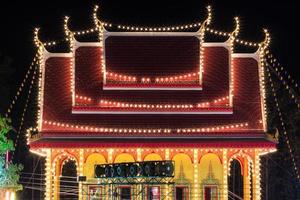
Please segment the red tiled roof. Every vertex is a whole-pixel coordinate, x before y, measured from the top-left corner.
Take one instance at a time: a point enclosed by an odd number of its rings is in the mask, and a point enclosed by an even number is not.
[[[111,36],[105,39],[105,48],[106,70],[135,76],[154,77],[158,76],[183,74],[187,72],[194,72],[199,70],[200,44],[198,37],[184,36],[175,36],[171,37],[167,36],[157,36],[153,37],[149,36]]]
[[[81,126],[104,127],[131,129],[135,128],[164,129],[193,128],[212,127],[222,125],[228,125],[240,123],[248,123],[248,127],[239,127],[231,133],[226,134],[230,137],[240,131],[241,136],[250,137],[254,129],[255,134],[263,134],[261,103],[258,69],[258,63],[253,57],[233,57],[234,87],[233,107],[229,107],[229,98],[223,98],[229,96],[230,64],[230,52],[224,45],[204,46],[203,63],[203,79],[199,86],[200,90],[193,90],[188,88],[184,90],[176,90],[182,83],[175,85],[175,90],[126,90],[120,89],[116,90],[104,89],[101,56],[106,58],[106,70],[111,70],[118,74],[125,74],[129,76],[144,77],[150,77],[152,82],[156,77],[175,76],[192,72],[198,73],[199,68],[200,48],[198,39],[194,37],[122,37],[111,36],[105,40],[105,55],[101,46],[82,46],[77,48],[74,53],[75,91],[76,95],[90,98],[88,102],[76,99],[75,106],[72,106],[71,83],[71,64],[72,58],[66,57],[51,57],[46,60],[45,67],[43,107],[43,121],[50,121]],[[131,107],[121,108],[117,106],[104,107],[99,104],[101,100],[121,102],[125,104],[166,105],[193,105],[193,108],[171,108]],[[42,136],[59,135],[70,135],[70,131],[64,128],[43,123],[42,128]],[[222,132],[192,133],[196,136],[210,135],[221,136]],[[95,134],[88,130],[81,132],[73,133],[77,135],[88,136]],[[118,86],[125,83],[117,83],[109,82],[108,84]],[[160,135],[150,133],[146,136],[160,137]],[[215,99],[226,99],[214,104]],[[196,106],[202,104],[208,103],[206,107]],[[133,111],[142,113],[131,115]],[[105,136],[114,135],[106,132]],[[156,115],[148,114],[155,111]],[[45,145],[51,144],[45,141]],[[134,84],[141,86],[138,82]],[[119,113],[125,111],[129,113]],[[162,115],[162,111],[167,113]],[[95,146],[97,142],[92,142]]]

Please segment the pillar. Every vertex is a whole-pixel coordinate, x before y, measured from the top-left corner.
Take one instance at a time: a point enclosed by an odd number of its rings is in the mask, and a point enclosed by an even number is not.
[[[46,151],[46,155],[45,170],[45,187],[46,185],[45,190],[45,200],[49,200],[53,199],[51,197],[53,191],[52,190],[52,173],[51,168],[52,158],[52,154],[51,149],[47,149]]]
[[[108,185],[106,185],[104,186],[105,194],[105,199],[107,200],[111,200],[113,195],[112,196],[113,190],[112,192],[112,187]],[[107,163],[113,163],[114,159],[113,161],[113,157],[114,149],[107,149],[108,156],[107,157]]]
[[[136,192],[136,196],[138,194],[138,196],[137,196],[134,197],[138,200],[142,200],[143,195],[141,191],[143,190],[141,189],[143,189],[141,184],[137,184],[135,190],[136,188],[135,194]],[[136,160],[137,162],[141,162],[142,160],[142,149],[138,148],[137,147],[136,152],[137,155]]]
[[[173,191],[172,190],[171,186],[167,184],[165,188],[165,198],[166,200],[170,200],[172,195],[169,193]],[[169,149],[165,149],[165,160],[170,160],[170,151]]]
[[[227,151],[228,151],[227,149],[223,149],[222,162],[223,160],[223,187],[222,185],[221,189],[222,187],[221,194],[223,197],[222,199],[224,200],[228,200],[228,162]]]
[[[260,164],[259,149],[255,149],[254,161],[253,170],[253,200],[261,200],[261,187],[260,183],[261,179],[260,168]]]
[[[79,176],[83,176],[83,172],[84,158],[84,151],[85,150],[81,149],[79,151],[79,159],[78,168],[78,172],[77,172]],[[78,198],[79,200],[83,200],[83,186],[82,182],[79,182],[78,189]]]
[[[53,183],[54,181],[53,197],[54,200],[59,200],[59,196],[60,182],[60,176],[61,170],[60,172],[60,167],[57,163],[53,163],[52,168],[53,171],[54,169],[53,180],[54,178]]]
[[[244,200],[250,200],[251,192],[250,193],[251,189],[250,180],[251,179],[250,174],[250,160],[249,160],[246,158],[243,159],[244,163],[242,164],[244,164],[243,173],[243,186]]]
[[[200,195],[199,196],[200,192],[199,183],[198,166],[199,168],[198,161],[198,149],[194,149],[193,151],[194,157],[193,156],[194,170],[194,182],[192,188],[192,198],[190,199],[198,200]]]

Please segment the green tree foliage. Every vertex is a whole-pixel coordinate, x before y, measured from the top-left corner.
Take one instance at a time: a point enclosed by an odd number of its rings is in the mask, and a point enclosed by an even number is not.
[[[11,129],[10,125],[8,125],[12,122],[9,119],[3,118],[0,115],[0,155],[2,156],[8,151],[10,151],[14,150],[13,143],[12,141],[7,139],[7,135],[8,133]]]
[[[5,156],[7,151],[13,151],[14,149],[13,142],[7,138],[7,136],[9,132],[12,128],[10,125],[10,120],[6,118],[2,118],[0,114],[0,188],[8,188],[18,190],[22,189],[21,185],[18,184],[19,179],[20,177],[19,173],[23,168],[23,166],[19,164],[15,164],[9,163],[7,167],[6,166]]]

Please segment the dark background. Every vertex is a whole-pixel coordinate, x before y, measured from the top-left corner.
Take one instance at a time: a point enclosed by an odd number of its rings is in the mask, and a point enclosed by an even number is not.
[[[93,23],[91,17],[93,6],[96,4],[100,5],[101,9],[100,17],[106,21],[110,21],[116,23],[122,23],[132,25],[150,25],[155,26],[187,23],[199,21],[205,18],[206,11],[205,7],[210,4],[213,8],[213,21],[211,26],[226,30],[231,30],[234,16],[239,16],[241,20],[241,37],[249,40],[258,41],[262,41],[262,28],[267,28],[270,30],[272,39],[272,50],[282,63],[295,78],[300,77],[298,54],[298,47],[300,43],[298,39],[300,33],[297,26],[299,25],[299,7],[297,1],[273,1],[251,0],[245,1],[231,0],[209,1],[205,0],[191,1],[170,1],[166,0],[156,1],[145,0],[137,1],[110,1],[106,0],[80,1],[69,0],[61,1],[35,1],[31,0],[21,1],[12,0],[10,1],[2,1],[0,7],[1,32],[0,43],[0,52],[5,55],[11,57],[13,61],[12,66],[18,70],[13,75],[17,84],[22,76],[33,56],[35,50],[32,40],[34,27],[41,27],[41,36],[44,41],[59,39],[64,38],[63,29],[63,18],[66,14],[72,18],[70,22],[72,30],[79,30],[92,27]]]
[[[72,30],[83,30],[93,27],[92,15],[92,11],[95,4],[99,5],[101,10],[99,16],[102,20],[111,22],[131,25],[150,26],[160,26],[176,24],[183,24],[201,21],[206,17],[206,6],[211,5],[213,9],[213,19],[211,27],[222,30],[229,31],[233,29],[233,16],[239,16],[241,20],[241,31],[240,38],[258,42],[263,39],[262,28],[268,28],[271,34],[272,39],[271,46],[272,51],[286,69],[299,84],[300,80],[300,75],[298,55],[298,47],[300,43],[298,39],[300,32],[298,27],[299,23],[299,7],[297,1],[290,1],[234,0],[204,1],[200,0],[196,1],[170,1],[166,0],[157,1],[141,0],[136,2],[134,1],[115,0],[91,1],[86,0],[78,1],[71,0],[61,1],[38,1],[28,0],[24,1],[11,0],[0,2],[0,20],[1,24],[0,35],[0,113],[4,113],[8,105],[9,100],[14,96],[18,87],[26,72],[35,52],[35,48],[33,42],[33,31],[34,27],[41,27],[41,38],[43,41],[56,40],[60,40],[64,38],[63,27],[63,17],[66,15],[70,16],[70,25]],[[42,160],[28,153],[28,149],[24,145],[24,138],[17,147],[15,159],[25,165],[24,172],[31,172],[42,173],[43,169]],[[15,121],[14,124],[18,124],[19,118],[25,98],[21,94],[20,103],[12,117]],[[22,199],[31,199],[33,194],[37,200],[41,197],[39,193],[32,193],[29,189],[22,192]],[[280,190],[284,184],[288,184],[292,185],[297,183],[288,181],[281,183],[281,187],[270,189],[270,192]],[[28,112],[28,119],[32,119],[32,112]],[[31,125],[28,121],[24,125]],[[293,175],[293,170],[289,172]],[[278,199],[285,199],[281,197]]]
[[[298,55],[298,47],[300,43],[298,39],[299,33],[299,13],[297,1],[270,1],[254,0],[242,1],[236,0],[226,1],[222,0],[216,1],[200,1],[171,1],[167,0],[155,1],[110,1],[106,0],[80,1],[69,0],[61,1],[35,1],[31,0],[21,1],[12,0],[10,1],[2,1],[0,7],[1,32],[0,43],[0,57],[9,57],[10,67],[15,70],[6,76],[12,88],[8,91],[4,91],[3,96],[7,93],[10,97],[14,92],[15,87],[20,81],[26,71],[35,51],[33,43],[33,31],[34,27],[41,27],[41,37],[43,41],[62,39],[64,37],[63,28],[63,18],[66,14],[71,17],[70,21],[70,25],[73,30],[80,30],[92,27],[93,25],[91,14],[95,4],[100,5],[100,18],[106,21],[131,25],[159,26],[163,25],[182,24],[200,21],[204,19],[206,15],[205,7],[212,4],[213,10],[213,21],[211,26],[219,29],[228,31],[232,30],[234,16],[239,16],[241,20],[241,32],[240,37],[246,39],[254,41],[261,41],[263,37],[262,28],[268,28],[271,34],[272,39],[271,48],[273,52],[285,68],[292,74],[294,78],[299,80],[300,75]],[[6,107],[7,103],[5,102],[0,104],[2,108]],[[0,101],[8,101],[5,99],[0,97]]]

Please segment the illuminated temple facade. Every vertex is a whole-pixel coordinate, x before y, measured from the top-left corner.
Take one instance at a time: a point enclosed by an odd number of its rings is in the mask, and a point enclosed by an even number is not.
[[[39,109],[36,129],[29,129],[28,143],[32,152],[44,157],[46,161],[46,172],[45,200],[63,199],[61,193],[61,177],[64,165],[71,160],[76,163],[76,176],[86,176],[86,181],[78,183],[78,199],[90,200],[95,199],[127,199],[120,196],[111,196],[106,185],[100,185],[94,174],[94,168],[96,164],[159,160],[175,160],[174,185],[157,184],[151,188],[156,195],[150,198],[135,192],[141,185],[125,185],[129,190],[128,199],[178,199],[223,200],[232,199],[257,200],[261,199],[260,156],[276,150],[276,143],[266,139],[266,112],[264,82],[264,56],[269,40],[267,32],[265,41],[258,43],[249,43],[238,39],[239,25],[237,18],[232,32],[226,33],[215,31],[210,27],[211,14],[209,13],[203,23],[180,27],[152,28],[127,27],[119,25],[104,24],[94,16],[96,26],[92,30],[81,32],[72,32],[68,27],[68,18],[65,19],[65,27],[66,37],[70,45],[70,51],[66,53],[50,53],[36,35],[35,41],[38,47],[39,63]],[[237,53],[234,48],[236,44],[258,49],[253,53]],[[86,34],[96,34],[99,40],[84,42],[79,40]],[[107,195],[100,197],[92,197],[93,190],[99,188]],[[218,42],[206,41],[206,35],[218,35]],[[241,180],[233,182],[232,173]],[[237,192],[233,191],[237,187],[242,189]],[[234,186],[234,182],[239,182],[240,186]]]

